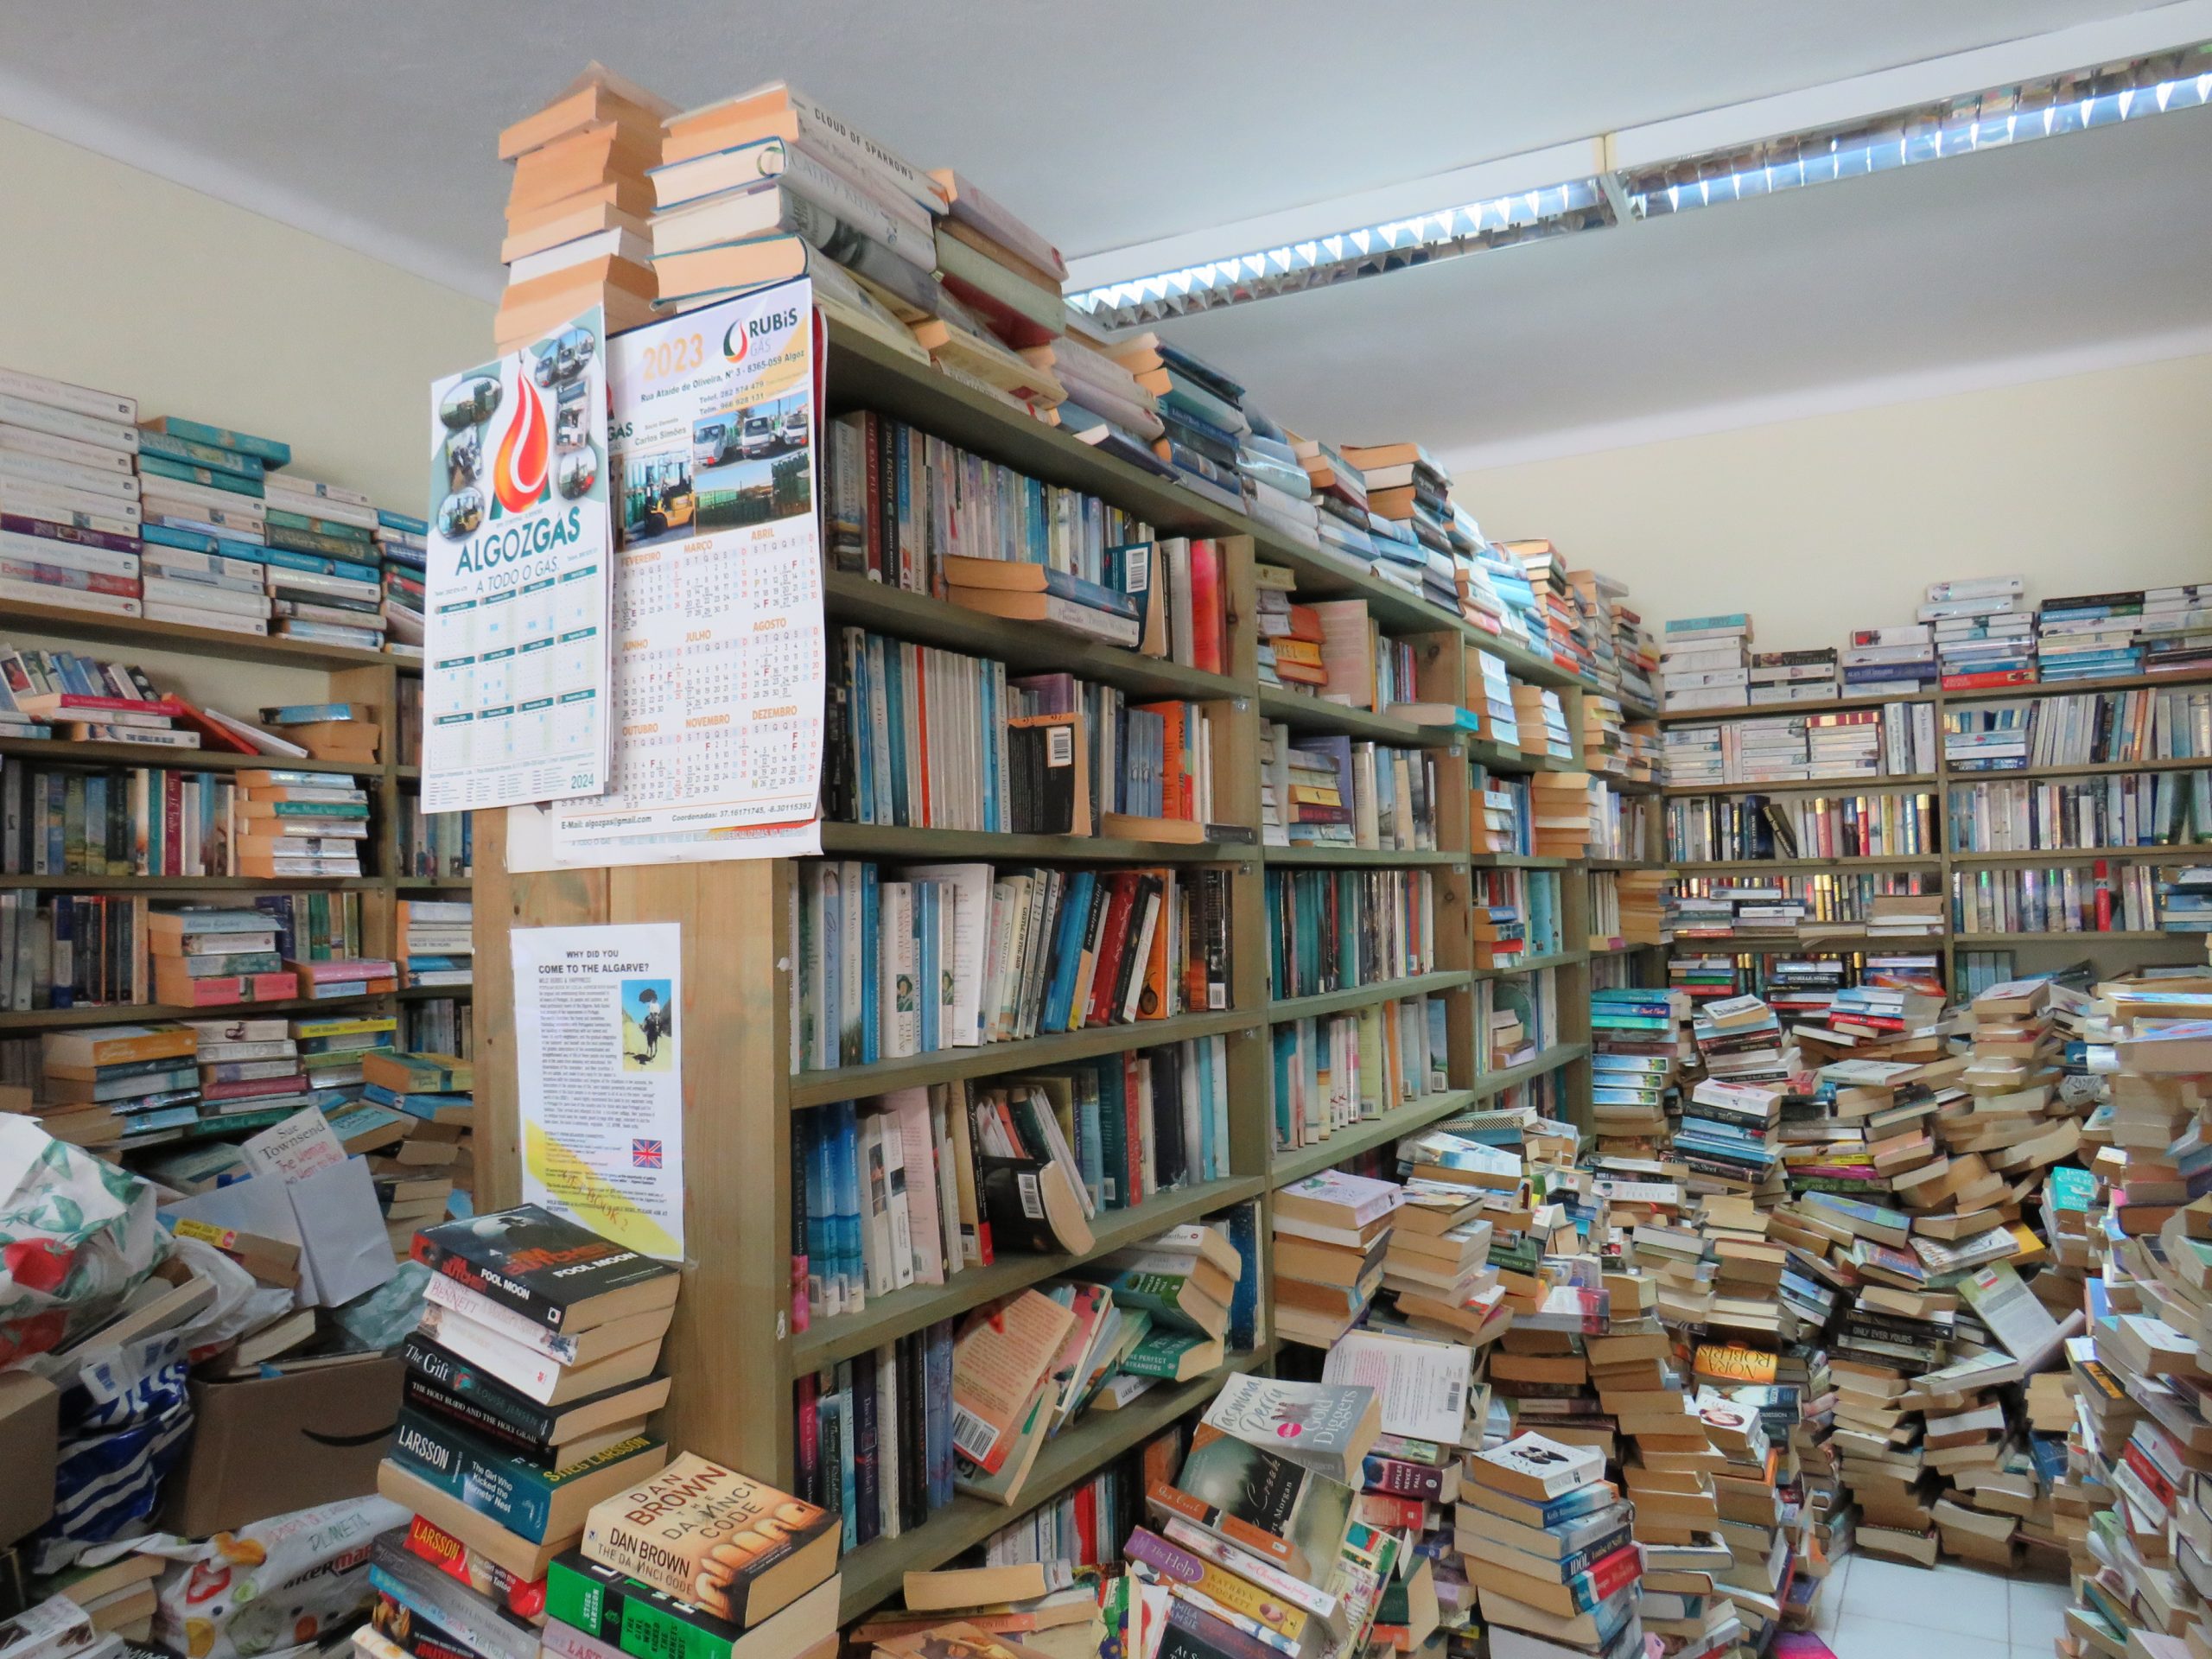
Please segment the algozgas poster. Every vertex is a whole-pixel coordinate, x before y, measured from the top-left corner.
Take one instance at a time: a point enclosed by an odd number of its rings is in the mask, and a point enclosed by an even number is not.
[[[434,384],[430,422],[432,484],[425,576],[422,804],[425,812],[455,811],[599,794],[606,787],[609,748],[607,430],[602,310],[595,306],[562,329],[520,351]]]
[[[609,785],[603,796],[510,813],[508,863],[515,870],[792,855],[817,852],[826,647],[816,498],[819,430],[811,283],[799,279],[619,335],[610,345],[612,474],[619,537],[611,610],[613,736]]]

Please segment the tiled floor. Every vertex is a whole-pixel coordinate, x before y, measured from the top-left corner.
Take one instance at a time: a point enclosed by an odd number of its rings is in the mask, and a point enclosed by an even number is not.
[[[1838,1565],[1823,1590],[1818,1630],[1840,1659],[2053,1659],[2053,1638],[2063,1631],[2063,1609],[2071,1601],[2066,1583],[2037,1577],[2005,1578],[1990,1571],[1946,1560],[1931,1569],[1853,1554]]]

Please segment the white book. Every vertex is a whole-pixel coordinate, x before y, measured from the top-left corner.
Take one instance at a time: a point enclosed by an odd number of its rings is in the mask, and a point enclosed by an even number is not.
[[[858,1158],[866,1293],[871,1295],[887,1294],[893,1283],[890,1256],[889,1191],[881,1116],[871,1113],[858,1119],[855,1151]]]
[[[140,480],[135,474],[119,474],[0,447],[0,480],[73,491],[109,499],[137,502],[141,495]]]
[[[830,1057],[830,1065],[841,1064],[849,1041],[854,1059],[860,1057],[867,988],[863,979],[865,928],[869,919],[863,915],[863,869],[859,861],[843,861],[839,863],[838,890],[841,895],[839,1008],[824,1011],[836,1034],[836,1046]]]
[[[645,238],[621,226],[613,226],[514,259],[508,265],[510,283],[521,283],[605,257],[619,257],[642,265],[650,262],[653,245]]]
[[[889,149],[853,128],[802,91],[785,81],[773,81],[730,99],[720,99],[669,118],[667,125],[675,127],[729,104],[748,104],[779,92],[795,121],[798,143],[856,180],[867,181],[873,188],[904,196],[933,217],[947,211],[944,188]]]
[[[295,509],[337,519],[343,516],[327,509],[333,505],[353,508],[357,513],[365,510],[372,522],[375,518],[372,499],[364,492],[308,479],[302,475],[275,470],[265,474],[264,487],[269,497],[315,504]]]
[[[36,429],[11,424],[0,418],[0,448],[24,454],[41,456],[99,472],[124,476],[136,477],[136,462],[130,453]]]
[[[118,498],[37,485],[0,476],[0,513],[70,525],[108,534],[137,536],[143,518],[141,504]]]
[[[899,1470],[899,1371],[895,1344],[887,1344],[874,1351],[872,1358],[874,1366],[880,1465],[886,1476],[879,1481],[879,1536],[888,1539],[899,1535],[899,1481],[893,1471]]]
[[[886,881],[880,884],[880,921],[878,953],[880,973],[879,993],[879,1022],[881,1053],[886,1059],[908,1058],[918,1053],[921,1031],[918,986],[919,966],[914,929],[913,889],[906,881]]]
[[[142,582],[142,596],[149,603],[181,606],[240,616],[266,619],[270,603],[265,593],[260,591],[245,592],[200,582],[149,575]]]
[[[106,422],[116,422],[135,426],[139,415],[137,399],[6,368],[0,368],[0,393]]]
[[[144,613],[140,599],[51,586],[0,576],[0,600],[21,604],[47,606],[137,618]]]
[[[950,931],[950,948],[942,951],[943,961],[950,969],[951,1005],[939,1022],[948,1046],[975,1046],[985,1040],[986,982],[995,968],[987,957],[991,943],[995,871],[988,863],[961,863],[905,867],[899,872],[901,880],[932,880],[941,884],[940,908]]]
[[[0,388],[0,420],[16,427],[30,429],[128,455],[134,454],[140,449],[140,434],[133,424],[60,408],[47,403],[12,395]]]
[[[140,576],[142,570],[141,556],[135,553],[116,550],[82,543],[0,531],[0,557],[86,573],[128,577]]]
[[[874,1141],[880,1149],[886,1204],[886,1290],[906,1287],[914,1282],[913,1242],[903,1127],[896,1116],[887,1111],[873,1116]]]

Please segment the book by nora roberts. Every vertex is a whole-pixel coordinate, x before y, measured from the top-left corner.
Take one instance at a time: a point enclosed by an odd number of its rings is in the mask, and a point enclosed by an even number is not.
[[[642,1484],[605,1499],[590,1509],[580,1547],[586,1557],[739,1626],[747,1629],[779,1611],[831,1575],[837,1560],[840,1531],[835,1518],[821,1509],[695,1454],[684,1453]]]

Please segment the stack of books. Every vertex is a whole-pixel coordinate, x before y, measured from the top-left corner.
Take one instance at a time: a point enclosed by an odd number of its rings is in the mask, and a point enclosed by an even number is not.
[[[1544,625],[1541,629],[1531,628],[1532,644],[1559,666],[1584,677],[1596,677],[1596,661],[1592,638],[1600,618],[1593,612],[1586,616],[1566,569],[1564,558],[1549,541],[1532,540],[1504,543],[1504,550],[1520,563],[1529,581]]]
[[[0,370],[0,599],[127,616],[142,615],[140,550],[142,517],[137,400],[11,370]]]
[[[1670,620],[1664,626],[1658,666],[1662,709],[1668,713],[1739,707],[1749,702],[1748,648],[1752,636],[1751,619],[1743,613]]]
[[[1313,527],[1319,545],[1339,562],[1356,570],[1366,571],[1376,557],[1376,543],[1370,528],[1370,506],[1365,475],[1336,448],[1315,440],[1297,440],[1292,448],[1310,481],[1312,503],[1316,510]]]
[[[1288,537],[1317,550],[1320,547],[1316,488],[1300,457],[1297,441],[1256,408],[1248,404],[1243,410],[1252,429],[1241,437],[1237,448],[1236,469],[1248,514],[1276,529]]]
[[[2144,655],[2138,632],[2145,610],[2145,592],[2134,590],[2050,598],[2041,602],[2035,617],[2037,679],[2044,683],[2127,676],[2142,671]]]
[[[1832,701],[1840,695],[1838,653],[1834,647],[1783,652],[1752,653],[1748,671],[1748,702],[1754,705]]]
[[[350,777],[326,772],[267,772],[256,769],[240,772],[232,801],[236,822],[233,859],[242,874],[269,878],[302,876],[361,876],[365,872],[359,855],[369,835],[367,794]]]
[[[463,1545],[470,1554],[527,1584],[544,1578],[550,1563],[580,1542],[592,1506],[658,1472],[669,1459],[665,1443],[646,1432],[646,1418],[667,1402],[668,1382],[653,1376],[679,1285],[676,1269],[622,1249],[534,1205],[417,1231],[412,1255],[430,1270],[420,1325],[406,1340],[407,1391],[390,1455],[378,1466],[378,1492]]]
[[[1468,1578],[1478,1590],[1481,1615],[1491,1630],[1492,1650],[1504,1659],[1545,1659],[1573,1652],[1614,1659],[1642,1653],[1644,1637],[1640,1618],[1642,1560],[1619,1491],[1604,1479],[1606,1458],[1593,1447],[1566,1444],[1532,1431],[1467,1458],[1459,1507]]]
[[[289,444],[174,416],[143,422],[140,438],[145,540],[164,550],[159,556],[166,574],[157,619],[253,634],[268,634],[274,597],[294,597],[296,590],[279,580],[288,563],[320,571],[319,559],[272,548],[270,543],[266,479],[291,460]]]
[[[379,1178],[379,1196],[395,1252],[403,1257],[408,1253],[415,1228],[444,1216],[451,1192],[473,1188],[473,1133],[475,1122],[474,1063],[452,1054],[411,1052],[380,1047],[362,1052],[360,1091],[367,1103],[403,1115],[406,1141],[441,1148],[437,1161],[411,1166],[406,1177]]]
[[[1536,855],[1578,860],[1583,857],[1592,834],[1589,804],[1590,774],[1580,771],[1555,771],[1537,773],[1529,779],[1532,812],[1529,851]]]
[[[1408,442],[1368,446],[1343,446],[1342,455],[1363,479],[1375,556],[1370,568],[1374,573],[1452,612],[1459,607],[1456,580],[1431,578],[1431,553],[1442,556],[1444,573],[1452,571],[1452,543],[1447,527],[1452,518],[1449,477],[1421,443]]]
[[[397,905],[397,956],[402,985],[411,988],[470,986],[473,982],[473,901],[466,899],[400,899]]]
[[[1919,622],[1853,631],[1849,645],[1841,654],[1844,690],[1853,696],[1868,696],[1908,694],[1930,688],[1940,677],[1931,624]]]
[[[499,133],[498,156],[513,165],[501,254],[509,278],[493,327],[501,354],[518,350],[596,305],[604,304],[608,333],[649,322],[658,290],[644,232],[655,195],[645,175],[662,157],[662,121],[671,111],[665,102],[594,65],[554,102]]]
[[[1054,374],[1065,391],[1065,400],[1046,411],[1048,420],[1079,439],[1158,474],[1173,471],[1154,454],[1151,445],[1165,434],[1156,393],[1140,384],[1134,374],[1108,354],[1102,341],[1084,330],[1075,313],[1063,317],[1070,331],[1046,344],[1020,348],[1023,360]]]
[[[2024,599],[2025,579],[2014,575],[1932,582],[1928,588],[1917,620],[1931,626],[1944,690],[1967,690],[2031,683],[2037,678],[2033,610]]]
[[[1272,1263],[1275,1325],[1279,1338],[1311,1347],[1329,1348],[1360,1321],[1381,1286],[1393,1220],[1402,1194],[1396,1183],[1328,1170],[1287,1186],[1275,1196]]]
[[[420,518],[378,507],[372,541],[380,565],[383,596],[382,610],[385,628],[385,649],[389,654],[420,659],[424,639],[424,581],[429,522]]]
[[[1211,503],[1233,512],[1243,512],[1246,499],[1239,461],[1243,444],[1253,426],[1243,406],[1244,387],[1223,372],[1153,332],[1114,340],[1104,348],[1109,356],[1157,398],[1157,414],[1164,430],[1152,444],[1156,459],[1172,469],[1177,481]]]
[[[2138,640],[2143,650],[2142,672],[2151,675],[2199,673],[2212,664],[2212,584],[2189,584],[2146,589],[2144,609],[2138,628]]]
[[[1600,1153],[1637,1152],[1649,1156],[1667,1128],[1666,1105],[1675,1084],[1675,1026],[1680,1019],[1673,993],[1662,988],[1599,988],[1590,992],[1593,1125]]]
[[[932,169],[922,184],[939,206],[912,192],[892,207],[912,206],[936,213],[933,225],[934,270],[945,291],[976,317],[1001,343],[1020,351],[1049,348],[1052,353],[1052,372],[1063,390],[1067,382],[1058,375],[1058,365],[1075,360],[1087,347],[1063,345],[1068,312],[1061,296],[1068,271],[1058,247],[955,169]],[[1121,383],[1098,365],[1090,373],[1090,384],[1120,390]]]

